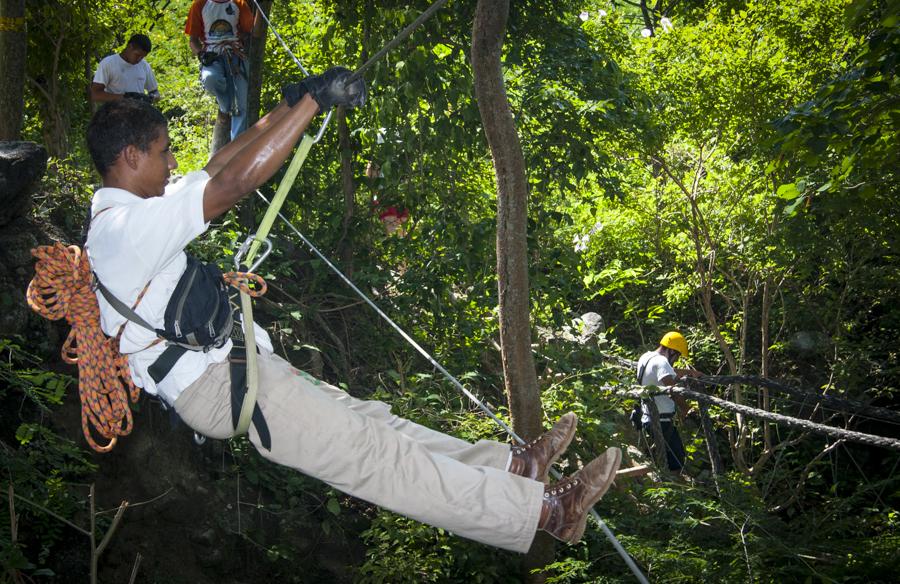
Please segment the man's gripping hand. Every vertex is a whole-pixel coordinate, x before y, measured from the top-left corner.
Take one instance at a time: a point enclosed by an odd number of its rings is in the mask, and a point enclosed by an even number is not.
[[[149,95],[144,93],[136,92],[127,92],[123,94],[123,97],[129,99],[133,99],[145,102],[151,104],[153,103],[153,98]]]
[[[364,80],[360,78],[348,84],[347,80],[353,73],[344,67],[334,67],[319,75],[311,76],[298,83],[285,85],[282,89],[283,96],[291,107],[295,105],[307,93],[311,94],[319,106],[321,111],[325,111],[340,105],[350,108],[361,107],[366,101],[366,89]]]

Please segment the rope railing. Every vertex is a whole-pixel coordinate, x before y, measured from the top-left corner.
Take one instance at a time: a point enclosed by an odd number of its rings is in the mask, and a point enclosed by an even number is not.
[[[699,384],[710,386],[725,386],[739,384],[760,387],[785,393],[803,400],[811,399],[840,411],[846,410],[853,414],[858,414],[872,418],[891,422],[900,423],[900,412],[893,410],[864,403],[860,401],[794,387],[776,380],[756,376],[740,375],[722,375],[720,376],[702,376],[695,378],[686,377],[679,381],[688,385]],[[625,369],[636,369],[637,362],[620,356],[607,353],[601,353],[604,358],[614,362],[619,366]]]
[[[704,376],[697,378],[686,378],[689,384],[699,384],[711,386],[724,386],[736,384],[758,386],[788,394],[803,399],[813,399],[836,408],[843,408],[867,416],[900,423],[900,412],[881,407],[869,405],[862,402],[832,395],[804,390],[781,383],[771,379],[751,376],[733,375],[735,376]]]
[[[682,396],[686,398],[709,404],[750,417],[767,420],[780,424],[797,428],[816,433],[872,446],[900,450],[900,440],[821,424],[808,420],[796,418],[736,403],[703,393],[677,386],[659,388],[659,393]],[[646,388],[634,389],[623,389],[622,386],[605,385],[596,388],[636,398],[643,398],[647,396]]]

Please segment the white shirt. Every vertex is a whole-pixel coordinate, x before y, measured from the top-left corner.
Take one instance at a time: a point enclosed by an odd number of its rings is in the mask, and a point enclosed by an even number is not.
[[[642,379],[638,380],[641,386],[664,386],[661,380],[669,376],[676,379],[677,375],[672,366],[666,358],[655,351],[648,351],[639,358],[637,367],[639,372],[644,368]],[[653,397],[660,415],[671,417],[675,412],[675,402],[667,395],[658,395]],[[642,404],[642,424],[650,421],[649,409],[646,404]]]
[[[143,59],[133,65],[124,60],[119,53],[108,56],[101,60],[93,78],[93,82],[103,84],[107,93],[122,94],[129,92],[144,93],[145,89],[150,92],[158,90],[158,86],[150,65]]]
[[[238,27],[240,12],[240,7],[234,2],[218,0],[206,2],[202,9],[202,15],[205,31],[205,50],[222,53],[226,47],[239,42]]]
[[[177,283],[186,267],[185,247],[208,228],[203,215],[203,194],[210,177],[205,171],[195,171],[168,185],[162,197],[141,198],[125,190],[114,188],[101,188],[94,195],[91,208],[92,219],[86,246],[92,267],[98,278],[116,297],[131,307],[145,286],[150,283],[135,312],[155,328],[163,328],[165,309]],[[165,348],[165,342],[153,343],[157,338],[154,333],[135,323],[129,322],[112,307],[98,290],[97,295],[100,308],[102,329],[107,335],[115,336],[122,324],[127,323],[120,341],[120,352],[128,354],[132,378],[137,385],[153,395],[159,395],[171,406],[186,387],[198,379],[210,364],[224,362],[231,348],[230,339],[223,347],[206,352],[189,351],[180,358],[167,376],[157,386],[147,371]],[[273,349],[268,336],[259,326],[255,326],[257,344],[269,350]]]

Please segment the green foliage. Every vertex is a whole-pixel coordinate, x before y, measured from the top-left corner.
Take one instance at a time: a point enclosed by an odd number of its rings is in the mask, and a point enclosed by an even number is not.
[[[671,327],[687,332],[694,364],[706,372],[761,373],[861,400],[893,406],[900,383],[896,336],[900,329],[897,191],[897,2],[847,0],[677,2],[649,15],[655,34],[645,39],[640,9],[616,1],[512,3],[504,51],[504,78],[528,166],[530,279],[535,353],[546,425],[567,410],[579,413],[579,436],[560,465],[567,471],[612,445],[638,444],[624,417],[633,403],[597,388],[631,383],[634,374],[610,366],[606,352],[633,358]],[[335,121],[312,151],[285,206],[286,215],[437,360],[506,417],[496,317],[495,181],[472,88],[469,46],[474,2],[451,3],[367,73],[370,102],[347,116],[354,192],[346,204]],[[684,426],[691,483],[632,481],[603,499],[600,514],[654,581],[876,581],[896,566],[898,488],[883,453],[842,447],[811,464],[824,443],[774,428],[768,445],[761,426],[712,410],[729,474],[709,484],[705,447],[691,420]],[[89,70],[135,31],[148,31],[155,46],[148,59],[156,72],[180,173],[204,166],[216,107],[202,89],[182,31],[189,0],[131,2],[43,0],[29,3],[28,137],[55,143],[59,155],[37,201],[35,216],[78,232],[93,180],[80,138],[90,113],[82,97]],[[290,232],[275,228],[276,251],[262,270],[272,285],[257,314],[290,360],[361,395],[389,401],[397,414],[470,440],[501,437],[492,423],[474,409],[389,327],[378,320]],[[266,518],[243,526],[242,541],[265,552],[269,566],[285,583],[318,577],[308,549],[291,543],[362,536],[366,557],[356,576],[360,582],[507,582],[518,576],[518,558],[368,507],[297,473],[273,466],[241,439],[232,441],[222,489],[236,481],[260,495],[253,513]],[[68,518],[80,505],[65,486],[93,470],[82,452],[41,424],[71,381],[45,372],[23,343],[4,344],[3,400],[26,404],[21,420],[4,410],[4,461],[22,492]],[[276,0],[270,17],[287,43],[312,73],[338,63],[357,67],[427,7],[427,3]],[[599,530],[591,530],[582,545],[560,548],[548,571],[551,582],[633,582]],[[192,251],[226,265],[262,206],[248,202],[213,225]],[[1,552],[22,571],[39,570],[61,543],[59,527],[28,516],[33,541]],[[264,63],[263,110],[278,102],[280,86],[303,75],[270,34]],[[580,345],[575,317],[588,311],[600,312],[608,325],[596,341]],[[377,216],[387,205],[410,211],[406,236],[387,235]],[[802,404],[772,395],[772,410],[808,416]],[[756,406],[763,396],[744,388],[726,396]],[[382,177],[364,177],[367,162],[378,162]],[[869,419],[860,430],[883,431]]]
[[[363,533],[363,538],[368,547],[366,563],[360,568],[356,581],[364,584],[385,583],[408,583],[429,582],[454,583],[475,582],[482,583],[515,581],[515,556],[453,536],[443,530],[429,527],[417,522],[382,511],[373,521],[369,530]]]
[[[0,466],[14,494],[24,497],[62,517],[70,519],[83,508],[83,503],[72,483],[84,479],[98,468],[89,460],[87,452],[45,425],[46,419],[61,402],[64,391],[74,382],[70,377],[41,369],[43,359],[24,349],[21,341],[0,338],[0,400],[4,430],[0,439]],[[0,555],[4,567],[32,577],[53,575],[54,555],[70,544],[65,526],[41,510],[18,500],[15,504],[18,521],[17,541],[13,544],[10,534],[10,507],[5,503],[0,510]],[[18,418],[14,423],[9,412],[16,412]]]
[[[865,35],[861,43],[852,47],[843,57],[839,73],[820,87],[813,98],[794,108],[774,124],[780,135],[775,147],[782,156],[777,167],[783,173],[799,173],[800,177],[779,191],[784,198],[803,202],[845,189],[854,191],[854,196],[870,199],[886,189],[895,190],[894,174],[898,161],[898,120],[900,112],[896,97],[898,91],[897,70],[897,55],[900,48],[900,7],[896,1],[879,2],[859,0],[847,8],[854,17],[854,23]],[[794,213],[798,208],[795,203],[787,210]]]

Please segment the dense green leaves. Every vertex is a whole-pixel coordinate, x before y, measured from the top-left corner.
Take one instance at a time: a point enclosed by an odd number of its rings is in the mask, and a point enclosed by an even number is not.
[[[624,416],[634,404],[598,387],[631,384],[633,373],[610,366],[603,353],[635,357],[673,327],[689,334],[693,363],[704,371],[763,374],[858,400],[893,406],[900,384],[896,338],[900,330],[897,189],[897,1],[722,0],[651,3],[646,16],[629,2],[512,2],[503,64],[506,86],[528,166],[530,271],[534,346],[547,422],[570,408],[581,417],[579,436],[563,464],[569,469],[611,444],[630,446],[629,463],[641,461],[640,442]],[[474,2],[452,2],[365,75],[371,95],[365,108],[347,113],[350,146],[341,153],[333,126],[311,153],[285,206],[288,217],[444,365],[504,414],[497,332],[495,262],[495,185],[468,64]],[[897,455],[829,443],[712,411],[728,473],[713,484],[696,412],[683,425],[692,482],[630,481],[604,499],[601,514],[653,581],[872,581],[896,568],[897,480],[890,469]],[[26,132],[73,156],[47,182],[34,214],[77,231],[91,180],[79,137],[90,113],[81,96],[92,63],[118,48],[130,31],[149,30],[155,49],[148,58],[159,80],[181,173],[204,165],[216,106],[197,84],[197,70],[181,31],[189,0],[131,2],[29,1],[29,92]],[[356,393],[391,401],[396,413],[472,440],[499,436],[424,360],[364,306],[287,230],[275,229],[276,252],[263,268],[272,287],[257,313],[291,361]],[[298,474],[267,464],[242,440],[232,442],[220,489],[255,488],[266,512],[279,517],[279,541],[267,540],[263,520],[243,532],[280,581],[309,581],[323,572],[295,570],[318,550],[304,538],[311,532],[326,538],[363,536],[358,581],[508,582],[519,567],[516,558],[367,507]],[[287,44],[313,73],[339,63],[355,68],[426,8],[429,2],[275,0],[270,17]],[[6,443],[21,453],[9,459],[30,489],[71,512],[65,483],[91,471],[71,446],[32,418],[8,425]],[[590,532],[584,545],[560,548],[548,575],[553,582],[625,582],[633,579],[599,532]],[[722,396],[742,403],[876,433],[893,431],[887,425],[739,387]],[[72,385],[29,362],[12,360],[8,394],[42,412]],[[277,104],[280,86],[303,75],[271,34],[264,63],[263,108]],[[204,257],[229,259],[252,210],[245,202],[241,220],[226,216],[195,249]],[[588,311],[600,312],[607,326],[595,342],[579,343],[577,317]],[[390,206],[410,212],[404,235],[387,233],[378,214]],[[37,555],[6,547],[2,552],[24,571]],[[340,176],[342,153],[350,162],[355,190],[346,194]],[[40,533],[50,550],[60,539],[47,522]],[[44,472],[65,469],[49,483],[27,465]],[[380,176],[365,176],[368,162],[378,163]]]

